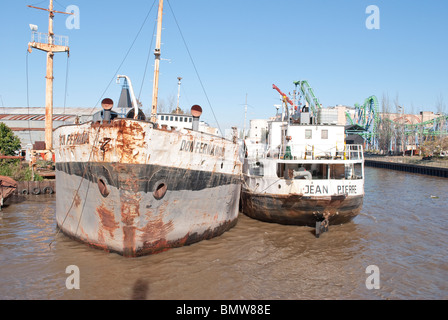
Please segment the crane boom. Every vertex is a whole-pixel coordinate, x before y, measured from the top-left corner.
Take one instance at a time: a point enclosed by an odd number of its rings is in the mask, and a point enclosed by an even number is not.
[[[294,103],[285,95],[287,94],[284,94],[274,83],[273,85],[273,89],[277,90],[280,94],[281,96],[285,98],[288,103],[293,106],[294,106]]]

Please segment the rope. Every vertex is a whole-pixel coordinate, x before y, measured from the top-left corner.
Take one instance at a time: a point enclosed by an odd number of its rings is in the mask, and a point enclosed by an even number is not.
[[[67,211],[60,227],[57,231],[55,235],[53,240],[49,243],[50,250],[51,250],[51,246],[57,236],[60,232],[60,231],[66,220],[73,206],[75,201],[76,195],[78,195],[82,182],[84,181],[88,166],[86,165],[80,182],[73,198],[70,206]],[[89,163],[95,146],[98,140],[99,133],[100,129],[100,125],[98,127],[94,141],[92,147],[90,154],[89,152],[89,157],[86,163]],[[81,221],[82,215],[83,210],[82,210],[78,223],[78,224],[75,235],[77,233],[80,221]]]
[[[207,101],[212,112],[214,118],[217,124],[219,131],[220,131],[222,135],[223,133],[221,130],[220,126],[213,109],[205,89],[195,64],[188,47],[177,20],[170,3],[168,0],[167,1],[170,9],[173,16],[175,22],[177,26],[182,39],[190,59],[201,86],[204,93]]]
[[[141,32],[155,4],[156,0],[154,0],[154,1],[143,22],[141,26],[129,48],[120,64],[116,70],[113,76],[108,84],[106,88],[97,102],[94,106],[91,111],[91,115],[92,114],[94,110],[100,102],[102,99],[104,95],[113,81],[118,73],[120,69],[126,60],[139,35]]]
[[[91,114],[93,111],[101,100],[107,90],[114,79],[119,70],[127,58],[129,54],[149,16],[149,15],[153,8],[156,1],[155,0],[144,20],[132,43],[125,56],[121,62],[114,75],[111,80],[102,94],[100,98],[93,108],[92,107]],[[81,185],[85,178],[87,172],[88,166],[86,165],[78,187],[76,190],[75,194],[62,222],[60,227],[57,231],[55,235],[53,240],[49,243],[50,250],[52,244],[55,240],[56,236],[60,233],[61,229],[65,222],[74,204],[76,195],[78,195]],[[90,162],[93,151],[98,141],[99,132],[101,127],[99,126],[96,133],[95,137],[89,157],[86,163]],[[82,211],[78,221],[76,232],[77,233],[82,216]],[[67,67],[66,80],[68,77],[68,59],[67,62]],[[67,87],[67,79],[66,81],[66,89]],[[65,100],[64,102],[64,110],[65,108]]]
[[[252,190],[248,185],[245,180],[244,178],[242,181],[246,189],[247,188],[251,193],[255,192],[258,187],[258,186],[254,189]],[[264,189],[258,192],[261,193],[263,192],[273,185],[279,181],[283,179],[281,178],[278,179],[271,184],[269,185]],[[248,176],[247,174],[243,174],[243,176]]]
[[[148,66],[152,48],[154,37],[151,37],[151,43],[149,47],[147,58],[143,75],[143,77],[141,85],[138,96],[138,100],[140,101],[141,94],[146,76]],[[157,20],[155,20],[153,28],[153,33],[151,34],[154,34],[157,24]]]

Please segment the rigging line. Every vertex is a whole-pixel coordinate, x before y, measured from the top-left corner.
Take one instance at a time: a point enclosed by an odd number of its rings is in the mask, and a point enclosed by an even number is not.
[[[2,105],[4,115],[6,111],[5,110],[4,103],[3,102],[2,95],[0,95],[0,98]]]
[[[54,0],[57,4],[63,8],[64,8],[64,10],[67,8],[63,6],[65,5],[63,5],[56,0]]]
[[[121,67],[124,63],[128,56],[138,37],[142,30],[152,10],[157,0],[154,0],[154,1],[143,22],[132,43],[120,64],[116,70],[112,78],[108,84],[106,88],[97,102],[94,106],[91,111],[91,115],[98,104],[99,104],[103,97],[118,73]]]
[[[81,178],[81,180],[75,193],[74,194],[71,204],[68,209],[62,222],[60,228],[59,227],[53,239],[49,244],[50,249],[51,251],[51,246],[54,241],[55,241],[56,236],[60,233],[61,229],[65,222],[75,202],[76,196],[79,196],[79,191],[81,187],[83,181],[84,181],[87,170],[89,166],[87,164],[84,169],[83,174]],[[89,154],[89,157],[86,163],[89,163],[96,143],[97,143],[101,126],[98,126],[92,148]],[[82,210],[78,223],[78,227],[80,221],[82,217]],[[90,187],[88,185],[87,192]],[[85,201],[84,204],[85,206]]]
[[[45,2],[47,2],[47,0],[42,0],[44,1],[41,1],[37,3],[33,4],[33,6],[35,6]]]
[[[141,94],[143,87],[146,75],[148,65],[152,47],[154,38],[154,36],[152,36],[151,43],[149,49],[147,58],[143,75],[143,77],[140,89],[138,96],[138,100],[140,101]],[[154,35],[157,24],[157,18],[154,23],[153,31],[152,35]]]
[[[193,67],[197,76],[208,103],[213,115],[216,122],[219,130],[222,136],[223,132],[221,130],[220,126],[213,109],[207,94],[205,90],[205,88],[200,77],[197,69],[187,45],[184,37],[181,30],[175,15],[171,6],[170,1],[167,0],[170,9],[173,16],[175,22],[177,26],[182,39],[188,53],[190,59],[193,65]]]

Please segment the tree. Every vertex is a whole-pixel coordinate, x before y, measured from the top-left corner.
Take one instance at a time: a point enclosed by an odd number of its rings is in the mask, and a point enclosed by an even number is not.
[[[378,127],[377,131],[378,139],[378,144],[379,148],[382,152],[386,154],[390,151],[390,147],[393,136],[393,122],[389,119],[390,110],[389,97],[383,94],[382,105],[382,112],[379,119]]]
[[[21,143],[20,139],[16,136],[15,136],[13,132],[8,126],[3,123],[0,123],[0,154],[8,156],[14,156],[16,151],[17,151],[21,149]]]

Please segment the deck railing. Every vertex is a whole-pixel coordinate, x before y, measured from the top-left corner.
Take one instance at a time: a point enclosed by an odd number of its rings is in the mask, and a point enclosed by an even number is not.
[[[31,34],[31,42],[50,44],[49,35],[48,33],[45,33],[34,31]],[[54,35],[53,36],[53,45],[68,46],[69,44],[68,36]]]
[[[318,146],[306,144],[289,144],[286,146],[274,148],[270,148],[269,145],[263,144],[257,144],[255,145],[247,145],[247,151],[248,157],[261,159],[270,158],[290,160],[307,160],[330,159],[357,160],[363,160],[363,149],[362,145],[322,146]]]

